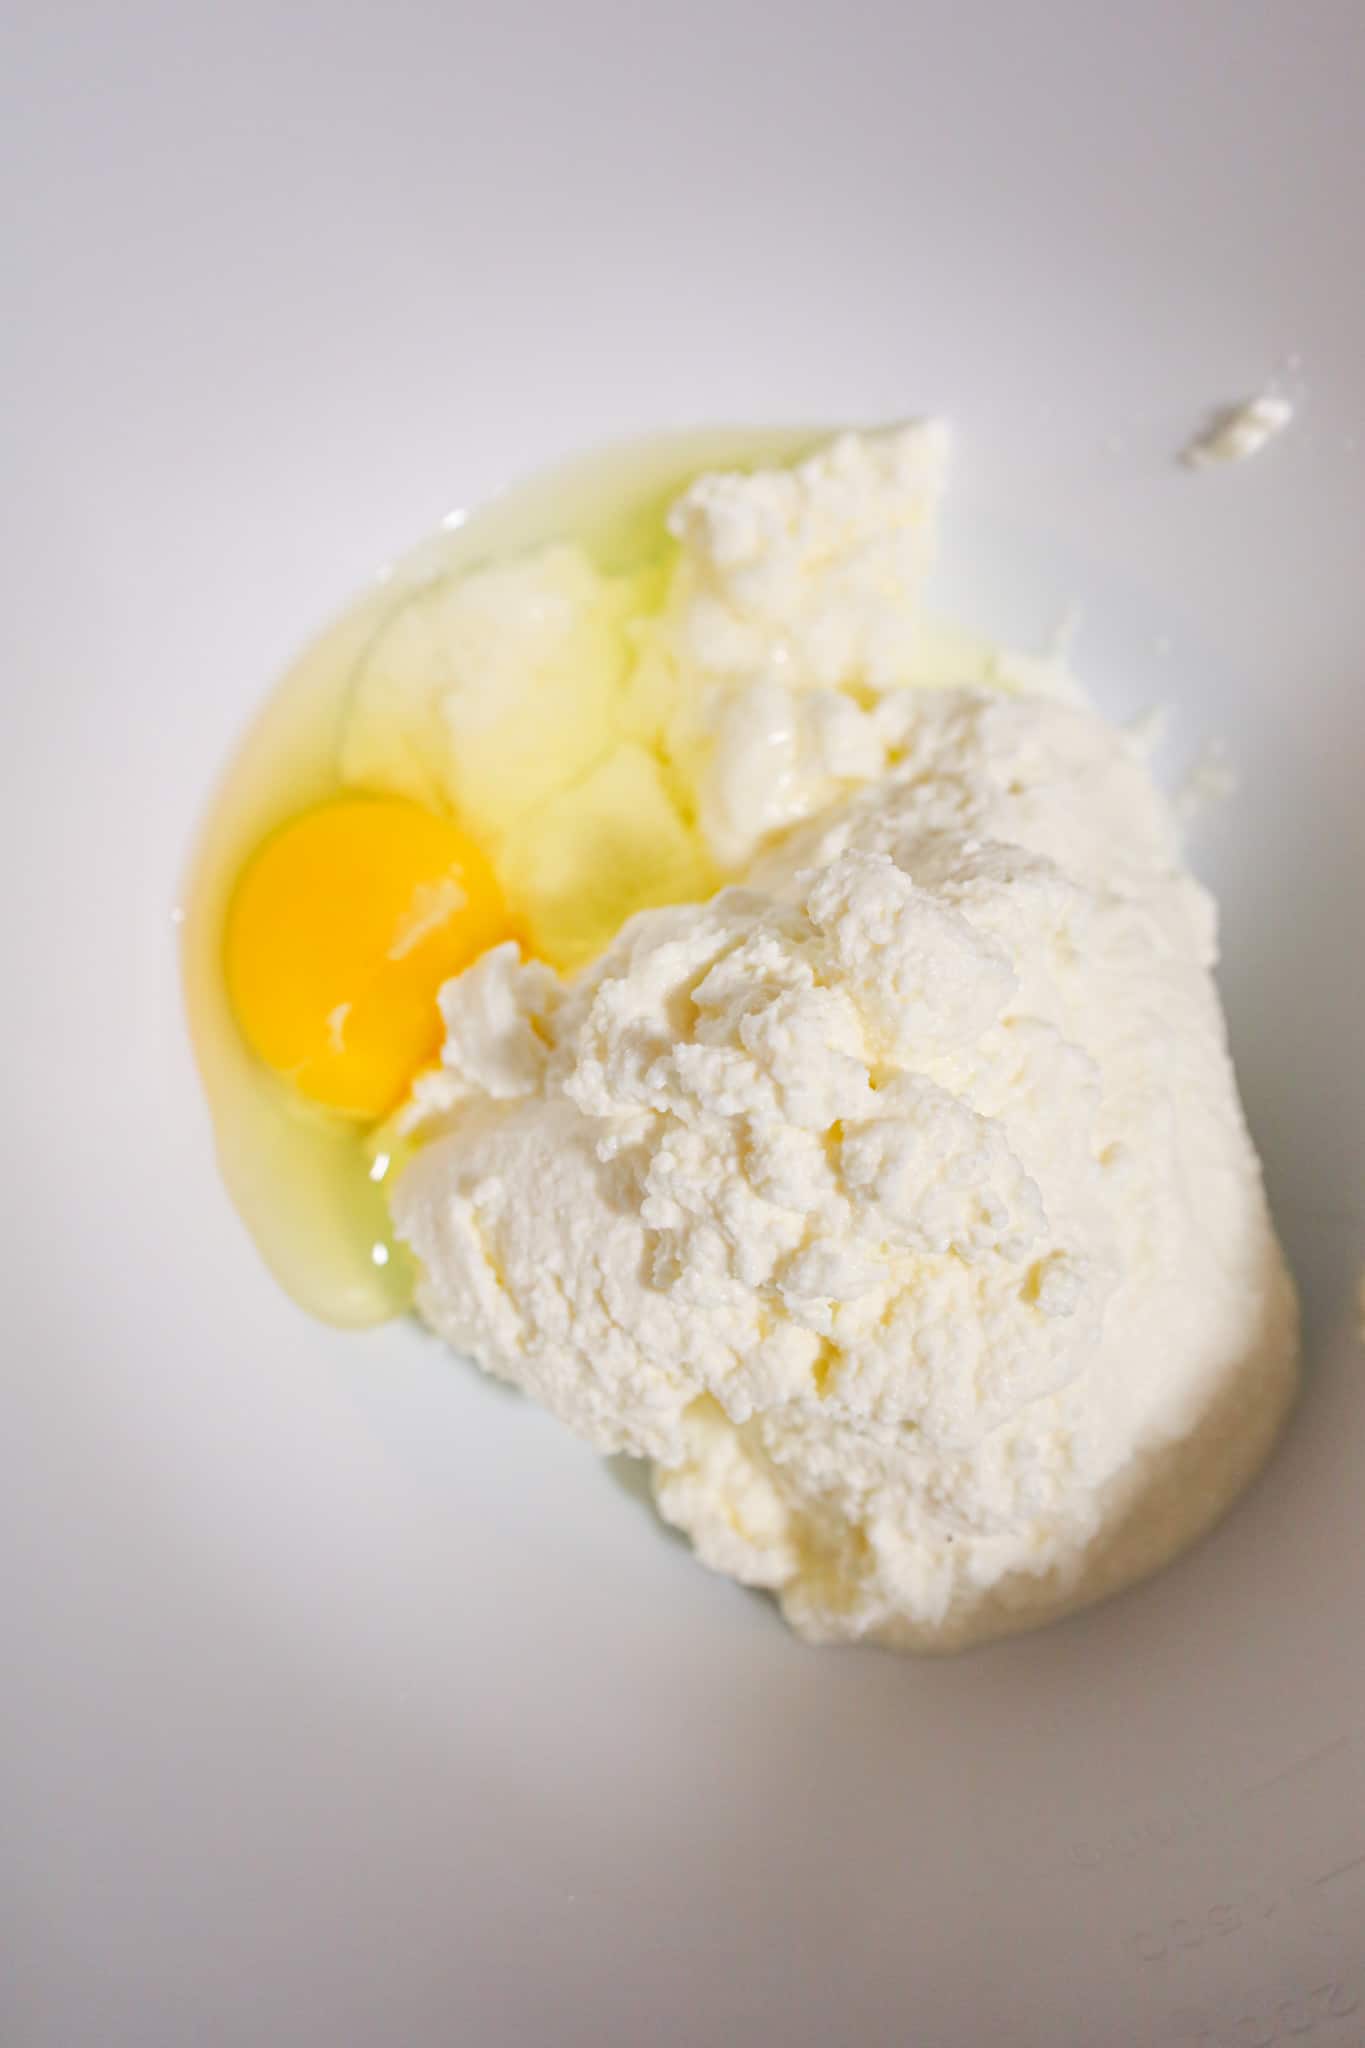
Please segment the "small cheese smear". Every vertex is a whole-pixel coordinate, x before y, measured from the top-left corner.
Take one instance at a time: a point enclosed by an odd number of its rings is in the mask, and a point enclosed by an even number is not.
[[[795,471],[703,479],[674,511],[681,556],[628,688],[638,721],[667,736],[673,774],[693,791],[713,860],[731,879],[707,900],[640,911],[571,979],[502,945],[445,986],[443,1061],[418,1082],[405,1118],[420,1147],[393,1190],[394,1224],[419,1261],[418,1308],[431,1327],[492,1374],[521,1387],[597,1448],[651,1459],[658,1507],[715,1570],[771,1592],[806,1639],[941,1650],[1041,1622],[1111,1592],[1169,1560],[1224,1512],[1272,1447],[1296,1382],[1296,1308],[1239,1104],[1214,983],[1215,908],[1184,867],[1172,811],[1152,783],[1141,739],[1112,729],[1047,667],[934,665],[919,638],[919,598],[946,444],[937,428],[849,438]]]
[[[1266,391],[1251,399],[1223,409],[1187,445],[1181,457],[1188,467],[1201,468],[1245,461],[1259,453],[1290,424],[1294,416],[1293,402],[1281,393]]]

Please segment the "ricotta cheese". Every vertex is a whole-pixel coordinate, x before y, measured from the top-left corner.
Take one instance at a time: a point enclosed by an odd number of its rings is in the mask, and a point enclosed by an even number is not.
[[[502,947],[446,988],[443,1064],[416,1089],[404,1121],[424,1142],[393,1191],[394,1223],[419,1260],[419,1311],[455,1347],[530,1394],[598,1448],[652,1459],[658,1507],[714,1569],[771,1591],[808,1640],[948,1648],[1063,1613],[1159,1566],[1219,1516],[1269,1451],[1293,1391],[1297,1315],[1237,1097],[1212,975],[1214,905],[1183,867],[1173,816],[1149,777],[1144,748],[1041,673],[1003,687],[909,687],[942,436],[915,429],[894,438],[848,437],[792,473],[703,479],[674,511],[682,553],[670,599],[640,648],[639,699],[665,708],[679,763],[692,764],[711,847],[737,879],[705,902],[640,912],[568,982]]]
[[[897,741],[899,713],[883,699],[912,682],[920,643],[920,592],[932,561],[935,521],[949,454],[946,427],[931,421],[876,435],[845,434],[790,470],[702,476],[676,503],[667,525],[682,550],[663,615],[645,639],[646,653],[635,687],[639,701],[663,706],[663,744],[694,789],[698,823],[709,854],[722,872],[740,868],[765,837],[825,807],[848,783],[879,775]]]
[[[1267,391],[1247,401],[1225,409],[1185,447],[1183,459],[1188,466],[1199,468],[1245,461],[1259,453],[1290,424],[1294,416],[1294,404],[1282,393]]]

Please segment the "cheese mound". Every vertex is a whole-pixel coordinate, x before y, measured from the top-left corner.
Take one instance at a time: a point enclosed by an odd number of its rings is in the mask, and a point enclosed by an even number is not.
[[[1296,1311],[1238,1102],[1213,980],[1215,911],[1183,867],[1175,828],[1139,745],[1078,702],[971,687],[910,690],[885,612],[865,631],[761,581],[749,604],[765,635],[794,620],[787,657],[805,695],[857,679],[860,716],[880,719],[877,771],[756,852],[738,881],[704,902],[641,912],[570,982],[502,947],[445,988],[445,1060],[418,1086],[409,1119],[426,1141],[393,1193],[395,1224],[420,1261],[419,1311],[453,1345],[533,1396],[601,1450],[651,1458],[659,1507],[715,1569],[772,1592],[807,1639],[946,1648],[1042,1620],[1100,1596],[1164,1562],[1223,1512],[1272,1445],[1295,1382]],[[892,547],[831,608],[855,612],[901,573]],[[747,561],[763,519],[724,508],[708,510]],[[762,686],[772,649],[743,666],[745,691]]]

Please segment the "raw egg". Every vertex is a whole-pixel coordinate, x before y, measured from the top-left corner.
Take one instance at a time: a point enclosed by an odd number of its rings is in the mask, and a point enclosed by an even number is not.
[[[298,1303],[327,1322],[359,1328],[404,1312],[414,1275],[390,1227],[387,1190],[409,1150],[391,1114],[441,1045],[440,984],[510,935],[565,973],[590,959],[634,908],[708,893],[714,882],[653,754],[617,726],[617,705],[633,655],[630,625],[660,599],[671,558],[665,511],[699,470],[789,459],[811,444],[813,430],[666,436],[579,460],[455,520],[386,574],[295,663],[264,707],[223,781],[203,827],[188,884],[182,930],[184,978],[193,1045],[211,1110],[219,1164],[231,1198],[270,1268]],[[507,608],[519,567],[542,549],[568,547],[563,588],[542,611]],[[557,636],[554,622],[567,609],[576,627]]]
[[[376,1122],[398,1103],[418,1069],[437,1055],[441,1034],[436,996],[443,983],[512,931],[488,857],[456,824],[404,799],[356,794],[325,802],[290,820],[267,839],[247,864],[229,906],[224,957],[229,999],[245,1039],[259,1058],[309,1100],[363,1121]]]

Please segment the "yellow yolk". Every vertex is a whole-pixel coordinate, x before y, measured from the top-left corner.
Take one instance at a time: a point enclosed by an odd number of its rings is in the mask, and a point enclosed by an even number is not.
[[[513,932],[492,867],[479,847],[451,822],[403,798],[356,795],[322,803],[287,822],[257,849],[238,880],[227,917],[225,965],[229,998],[240,1029],[257,1056],[309,1099],[359,1119],[374,1121],[393,1109],[417,1070],[436,1055],[443,1032],[436,997],[442,983]]]

